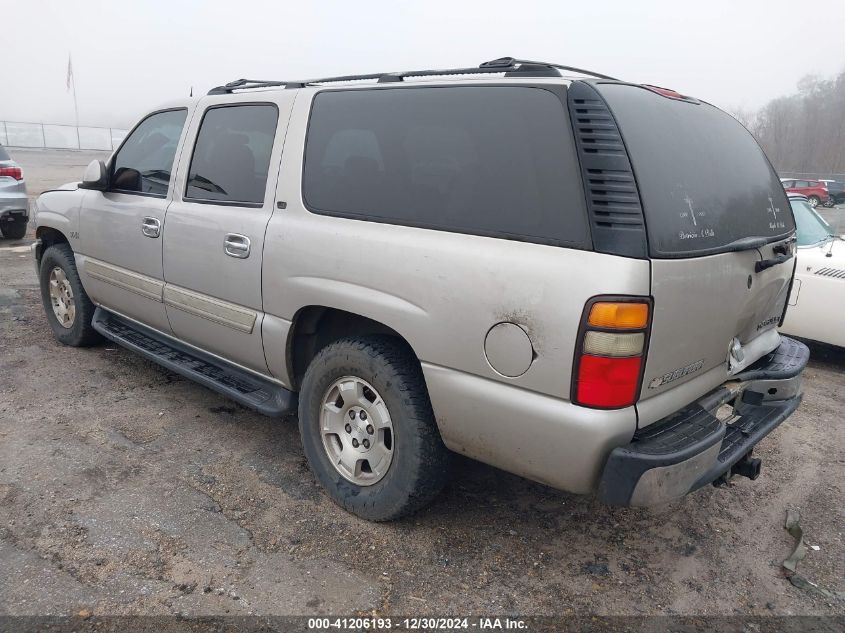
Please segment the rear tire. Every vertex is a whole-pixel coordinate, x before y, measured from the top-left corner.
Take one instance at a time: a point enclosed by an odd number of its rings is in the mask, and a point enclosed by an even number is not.
[[[84,289],[78,274],[72,250],[68,244],[61,243],[49,247],[42,256],[39,272],[39,278],[42,300],[48,321],[56,339],[67,346],[84,347],[93,345],[101,341],[103,337],[92,327],[92,320],[96,307],[91,301]]]
[[[26,233],[28,225],[28,220],[25,218],[21,219],[15,219],[11,221],[7,221],[0,223],[0,231],[5,238],[10,239],[22,239]]]
[[[820,201],[819,197],[815,196],[816,195],[812,195],[808,197],[808,201],[811,206],[811,207],[815,208],[819,205]]]
[[[334,501],[348,511],[368,520],[388,521],[413,513],[429,503],[440,491],[448,479],[451,454],[444,445],[438,431],[419,362],[407,345],[391,336],[367,336],[340,339],[321,350],[307,368],[299,396],[299,426],[305,454],[312,472]]]

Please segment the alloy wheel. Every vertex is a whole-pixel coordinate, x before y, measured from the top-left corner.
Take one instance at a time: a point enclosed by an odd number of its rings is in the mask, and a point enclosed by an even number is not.
[[[332,465],[345,479],[359,486],[370,486],[381,480],[386,474],[393,460],[394,437],[392,421],[386,405],[380,395],[369,383],[358,377],[344,376],[331,384],[325,393],[320,413],[320,430],[323,446]]]
[[[49,293],[53,312],[59,324],[66,329],[72,328],[75,320],[76,312],[73,289],[63,269],[59,267],[54,267],[49,276]]]

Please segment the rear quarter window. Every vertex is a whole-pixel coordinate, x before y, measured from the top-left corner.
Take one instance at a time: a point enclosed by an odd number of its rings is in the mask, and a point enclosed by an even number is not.
[[[589,244],[585,206],[568,114],[559,96],[550,90],[526,86],[426,87],[324,91],[315,95],[306,144],[302,196],[312,212],[380,222],[585,248]]]
[[[764,237],[772,241],[789,235],[794,229],[794,220],[783,186],[758,144],[748,131],[732,117],[715,107],[702,102],[693,103],[667,98],[641,87],[622,84],[597,84],[597,88],[607,102],[619,127],[632,164],[642,200],[651,254],[655,257],[682,257],[728,251],[732,242],[749,237]]]

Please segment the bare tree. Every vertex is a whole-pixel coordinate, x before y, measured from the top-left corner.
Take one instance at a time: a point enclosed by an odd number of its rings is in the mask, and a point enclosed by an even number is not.
[[[756,111],[746,108],[737,106],[726,111],[730,114],[747,129],[753,133],[757,122],[757,117],[758,113]]]
[[[741,111],[731,113],[753,132],[778,171],[822,175],[845,174],[845,70],[835,78],[828,80],[809,75],[799,80],[796,94],[771,100],[753,116]]]

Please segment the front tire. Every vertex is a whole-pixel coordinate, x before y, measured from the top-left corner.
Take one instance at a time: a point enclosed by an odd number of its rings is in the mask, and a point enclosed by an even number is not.
[[[27,230],[28,222],[27,218],[19,219],[16,218],[12,220],[0,223],[0,232],[2,232],[3,237],[7,239],[22,239],[25,235]]]
[[[49,247],[42,256],[39,272],[39,278],[42,300],[48,321],[55,337],[58,341],[68,346],[81,347],[94,345],[101,340],[100,334],[94,330],[92,323],[95,307],[85,291],[78,274],[72,250],[68,244],[61,243]]]
[[[819,197],[813,195],[808,197],[808,201],[811,207],[815,208],[819,205],[820,201]]]
[[[312,472],[334,501],[343,508],[365,519],[376,521],[392,520],[413,513],[427,504],[438,494],[447,481],[451,455],[439,435],[419,362],[406,344],[387,335],[340,339],[321,350],[308,366],[299,395],[299,426],[305,454]]]

